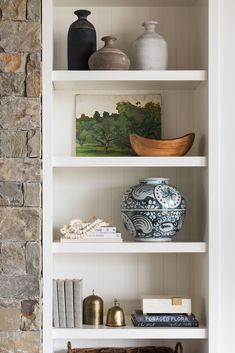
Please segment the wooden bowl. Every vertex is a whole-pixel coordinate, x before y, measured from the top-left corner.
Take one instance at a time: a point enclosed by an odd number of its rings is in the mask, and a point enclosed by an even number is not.
[[[142,156],[183,156],[189,151],[192,146],[194,141],[195,135],[194,133],[191,133],[175,139],[165,139],[161,140],[144,138],[136,134],[132,134],[129,136],[132,148],[136,153],[137,155]]]

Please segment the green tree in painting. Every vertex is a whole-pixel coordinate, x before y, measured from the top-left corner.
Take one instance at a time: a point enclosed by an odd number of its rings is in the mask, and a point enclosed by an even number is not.
[[[76,122],[76,136],[77,142],[83,150],[87,146],[100,147],[104,154],[106,154],[112,149],[120,150],[121,153],[131,154],[131,148],[129,139],[129,135],[133,133],[150,138],[161,138],[161,108],[159,103],[148,102],[143,107],[139,101],[133,104],[128,101],[122,101],[117,103],[116,109],[118,113],[113,113],[105,112],[101,113],[97,111],[90,117],[83,114],[81,116]]]
[[[93,116],[93,118],[97,121],[102,121],[102,118],[99,112],[97,111],[96,110]]]
[[[76,120],[76,141],[82,146],[87,143],[88,143],[90,135],[90,131],[92,128],[93,123],[93,119],[89,117],[84,114],[82,114],[80,118]]]
[[[161,137],[161,109],[160,105],[152,102],[148,102],[145,106],[141,107],[138,101],[135,106],[129,102],[119,102],[117,105],[117,110],[119,114],[118,125],[118,130],[119,138],[117,139],[118,145],[121,140],[121,144],[124,144],[130,146],[129,137],[130,133],[135,133],[141,136],[160,139]]]
[[[107,152],[110,146],[113,142],[115,137],[115,119],[108,112],[104,112],[102,116],[96,111],[91,119],[84,115],[77,119],[77,141],[82,147],[86,143],[96,144],[102,147],[104,152]]]
[[[102,117],[101,119],[101,115],[98,119],[93,116],[93,123],[91,131],[90,129],[90,134],[93,140],[94,141],[99,145],[103,147],[104,152],[107,152],[111,144],[113,143],[115,134],[115,121],[112,116],[108,112],[104,112]]]

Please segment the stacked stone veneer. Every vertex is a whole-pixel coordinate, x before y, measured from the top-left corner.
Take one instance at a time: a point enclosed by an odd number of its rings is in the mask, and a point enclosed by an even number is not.
[[[38,353],[40,349],[41,312],[40,307],[41,250],[41,92],[40,83],[41,61],[41,0],[0,0],[0,352],[9,353]]]

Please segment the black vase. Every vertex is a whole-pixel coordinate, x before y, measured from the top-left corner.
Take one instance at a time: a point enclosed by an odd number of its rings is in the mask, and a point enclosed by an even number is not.
[[[94,26],[87,20],[87,16],[88,16],[92,13],[87,10],[78,10],[73,13],[78,16],[78,20],[72,23],[69,29],[68,34],[68,70],[89,70],[88,64],[88,60],[91,55],[96,51],[96,32]]]

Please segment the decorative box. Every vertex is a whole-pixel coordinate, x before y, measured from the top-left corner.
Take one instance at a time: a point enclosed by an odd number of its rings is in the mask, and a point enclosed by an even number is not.
[[[142,308],[143,314],[190,314],[192,313],[191,306],[191,300],[190,298],[186,298],[170,296],[145,296],[143,297],[142,298]]]

